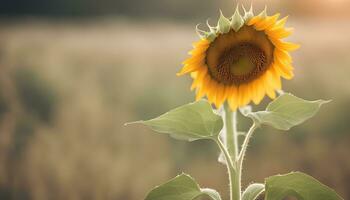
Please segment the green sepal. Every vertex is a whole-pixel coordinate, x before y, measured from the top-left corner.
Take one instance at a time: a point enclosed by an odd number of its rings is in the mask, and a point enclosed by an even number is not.
[[[208,34],[210,33],[206,31],[204,31],[199,28],[200,24],[197,24],[195,30],[196,28],[196,32],[198,36],[202,39],[206,39]]]
[[[201,24],[197,24],[196,28],[196,32],[198,36],[202,39],[206,39],[210,41],[212,41],[216,38],[216,34],[215,29],[212,28],[214,27],[209,27],[210,31],[208,32],[209,31],[204,31],[200,29],[199,30],[199,25]]]
[[[217,139],[220,132],[223,127],[223,121],[220,115],[218,115],[214,112],[210,103],[206,100],[202,99],[202,100],[192,103],[181,106],[170,111],[156,118],[150,120],[133,122],[125,125],[132,124],[142,124],[147,126],[157,132],[167,134],[176,139],[183,140],[192,141],[202,139]]]
[[[229,19],[224,16],[221,10],[220,11],[220,16],[218,21],[217,28],[218,33],[224,34],[229,32],[230,30],[231,23]]]
[[[210,41],[214,41],[217,36],[217,28],[210,25],[209,22],[209,18],[206,22],[207,25],[210,31],[207,36],[207,39]]]
[[[302,123],[315,115],[323,104],[330,102],[330,101],[319,100],[313,101],[308,101],[297,97],[291,94],[286,93],[281,95],[273,101],[269,103],[265,111],[243,113],[244,115],[253,119],[256,124],[263,124],[268,125],[280,130],[288,130],[294,126],[298,125]]]
[[[254,184],[250,184],[243,193],[242,196],[242,200],[255,200],[257,199],[259,195],[263,193],[265,189],[265,185],[260,183],[252,183]]]
[[[212,189],[206,188],[202,190],[192,177],[188,175],[183,173],[183,174],[179,175],[162,185],[156,187],[147,194],[145,200],[192,200],[196,199],[201,196],[206,196],[214,200],[222,200],[218,192]]]
[[[246,24],[247,23],[254,17],[253,9],[253,6],[251,5],[249,10],[248,12],[242,4],[243,11],[244,9],[244,14],[243,18]]]
[[[265,180],[265,200],[281,200],[287,197],[294,197],[300,200],[343,200],[334,190],[324,185],[314,178],[308,175],[304,174],[300,172],[293,172],[288,174],[282,175],[278,175],[270,177]]]
[[[217,29],[216,31],[216,27],[211,26],[209,23],[209,19],[207,19],[206,23],[210,31],[211,32],[216,33]]]
[[[236,8],[236,9],[233,15],[230,23],[230,27],[236,32],[238,32],[240,28],[244,25],[244,20],[239,11],[239,9],[238,4]]]
[[[212,32],[208,33],[208,35],[206,37],[206,39],[210,41],[210,42],[214,41],[217,36],[217,34]]]

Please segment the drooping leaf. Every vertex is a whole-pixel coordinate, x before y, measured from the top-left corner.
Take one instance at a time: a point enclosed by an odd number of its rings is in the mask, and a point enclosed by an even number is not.
[[[182,174],[172,179],[168,182],[162,185],[158,186],[151,191],[150,192],[145,199],[146,200],[193,200],[199,197],[200,196],[205,195],[209,197],[214,200],[221,200],[219,193],[212,189],[200,189],[199,185],[197,184],[193,178],[186,174]]]
[[[265,111],[251,112],[245,115],[253,119],[256,123],[269,125],[277,129],[284,130],[288,130],[294,126],[298,125],[302,123],[316,114],[322,105],[330,101],[319,100],[315,101],[308,101],[297,97],[291,94],[284,93],[280,96],[270,103],[267,107]]]
[[[242,198],[242,200],[253,200],[257,199],[257,197],[265,190],[265,186],[264,184],[256,183],[252,183],[254,184],[249,185],[243,193]]]
[[[213,112],[211,105],[205,100],[201,100],[196,102],[185,105],[172,110],[154,119],[143,121],[134,122],[128,124],[138,123],[143,124],[160,133],[165,133],[177,139],[184,140],[192,141],[200,139],[216,139],[221,130],[223,126],[223,121],[221,117]]]
[[[294,172],[284,175],[278,175],[270,177],[266,179],[265,196],[265,200],[282,200],[287,197],[294,197],[300,200],[343,200],[334,190],[324,185],[312,177],[308,175],[298,172]]]

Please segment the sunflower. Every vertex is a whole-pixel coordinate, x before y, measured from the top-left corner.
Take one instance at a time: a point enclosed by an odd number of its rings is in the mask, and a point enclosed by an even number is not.
[[[266,9],[256,16],[254,16],[252,6],[248,12],[244,8],[244,15],[241,15],[237,7],[232,17],[228,20],[220,11],[220,17],[216,27],[210,26],[208,22],[209,31],[200,30],[197,25],[197,32],[201,39],[193,44],[194,49],[188,53],[192,56],[183,62],[184,65],[182,69],[177,75],[190,74],[193,79],[191,90],[196,89],[196,99],[198,100],[205,96],[211,104],[212,102],[218,109],[226,100],[233,111],[252,102],[259,104],[266,94],[273,100],[276,96],[275,92],[281,89],[281,77],[288,80],[294,77],[292,63],[292,59],[289,52],[298,49],[299,45],[292,43],[283,41],[282,39],[289,36],[294,29],[284,27],[288,17],[280,18],[280,13],[270,16],[266,15]]]

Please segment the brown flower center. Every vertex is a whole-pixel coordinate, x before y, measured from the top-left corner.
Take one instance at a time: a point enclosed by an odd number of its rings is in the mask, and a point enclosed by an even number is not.
[[[273,46],[266,36],[263,32],[259,32],[251,27],[245,26],[238,32],[231,31],[227,34],[219,35],[211,44],[207,51],[206,62],[209,68],[209,72],[212,78],[218,82],[227,85],[238,85],[250,82],[262,75],[271,64],[273,55]]]

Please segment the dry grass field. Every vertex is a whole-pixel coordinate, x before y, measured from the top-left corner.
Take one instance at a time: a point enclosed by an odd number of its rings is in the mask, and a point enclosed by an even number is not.
[[[191,43],[197,38],[191,24],[162,21],[147,21],[139,22],[113,18],[88,21],[52,21],[35,19],[0,23],[0,199],[71,200],[95,200],[99,199],[134,200],[142,199],[148,190],[182,171],[192,174],[203,186],[216,188],[222,192],[227,192],[226,168],[216,162],[218,151],[210,142],[194,142],[189,144],[171,140],[165,136],[156,134],[139,126],[123,127],[124,122],[153,117],[179,105],[192,101],[194,95],[189,91],[190,81],[188,77],[177,78],[175,74],[181,67],[181,61],[186,58]],[[244,185],[254,181],[262,181],[265,176],[297,170],[303,171],[312,175],[333,188],[346,199],[350,199],[350,122],[350,78],[350,58],[349,54],[350,40],[350,25],[348,20],[295,20],[288,23],[296,28],[292,40],[301,44],[302,48],[293,54],[295,58],[296,78],[285,83],[285,90],[307,99],[323,98],[334,100],[324,107],[318,116],[299,127],[292,129],[287,135],[266,127],[259,130],[250,147],[245,165]]]

